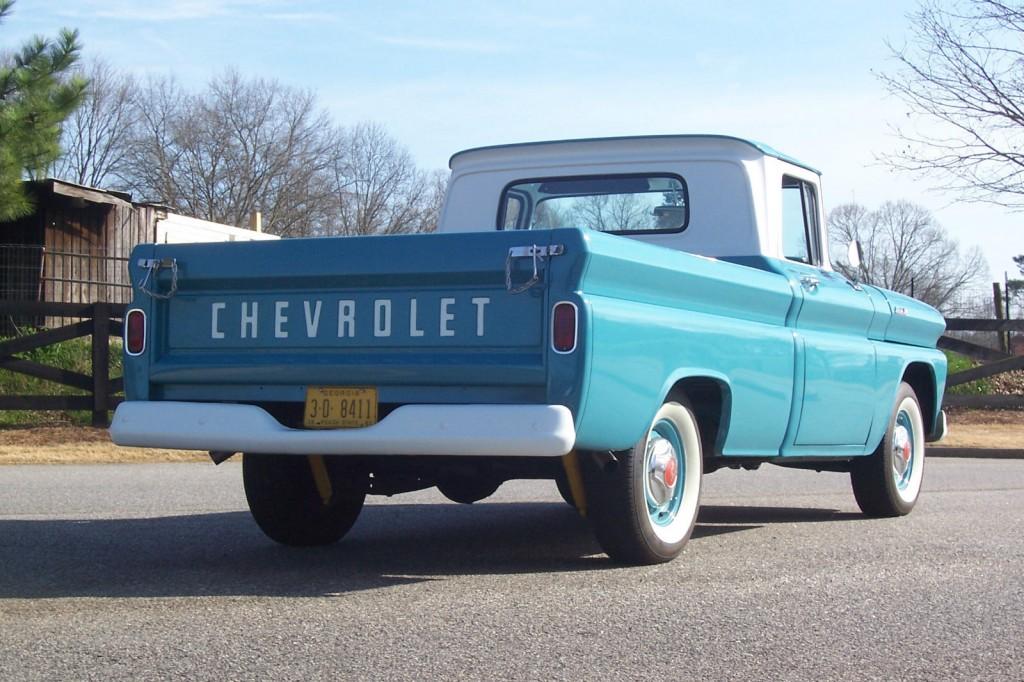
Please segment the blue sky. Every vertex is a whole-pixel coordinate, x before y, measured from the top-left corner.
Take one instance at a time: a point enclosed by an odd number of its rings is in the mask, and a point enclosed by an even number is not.
[[[1023,217],[992,206],[957,203],[954,198],[929,191],[925,181],[885,170],[875,157],[897,146],[890,129],[904,117],[903,105],[887,97],[871,71],[893,67],[884,41],[902,44],[915,0],[800,2],[609,2],[597,0],[472,2],[329,2],[325,0],[18,0],[13,15],[0,30],[0,46],[7,48],[34,34],[52,35],[62,25],[79,28],[87,57],[97,56],[138,75],[173,74],[186,85],[199,85],[226,67],[312,90],[340,124],[377,120],[408,147],[424,168],[444,168],[451,153],[463,148],[498,143],[572,137],[687,132],[725,133],[758,139],[824,170],[826,208],[854,199],[872,208],[887,199],[909,199],[929,207],[963,246],[981,245],[990,263],[992,280],[1016,271],[1009,255],[1024,253]]]

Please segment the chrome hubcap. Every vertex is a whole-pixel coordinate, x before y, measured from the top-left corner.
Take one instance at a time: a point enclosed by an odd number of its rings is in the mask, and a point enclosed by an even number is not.
[[[674,448],[668,440],[657,434],[653,434],[647,445],[646,458],[648,462],[648,480],[649,492],[652,499],[658,506],[666,505],[672,498],[675,485],[678,479],[678,471],[677,456]]]
[[[645,450],[645,478],[644,485],[647,508],[650,519],[657,526],[668,526],[673,522],[680,507],[684,485],[685,472],[682,446],[675,428],[666,419],[656,424],[649,434]]]
[[[898,488],[903,489],[908,485],[913,471],[914,439],[913,428],[908,414],[900,411],[893,433],[892,444],[892,454],[893,474]]]

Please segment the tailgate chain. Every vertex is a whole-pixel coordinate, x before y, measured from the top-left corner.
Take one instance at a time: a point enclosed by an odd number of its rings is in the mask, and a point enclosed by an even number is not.
[[[542,246],[533,245],[531,246],[510,248],[506,259],[505,274],[505,282],[507,291],[513,295],[525,292],[540,281],[540,269],[539,264],[549,257],[560,255],[564,252],[564,246],[560,245]],[[522,285],[514,286],[512,282],[512,268],[514,258],[532,258],[532,276]]]

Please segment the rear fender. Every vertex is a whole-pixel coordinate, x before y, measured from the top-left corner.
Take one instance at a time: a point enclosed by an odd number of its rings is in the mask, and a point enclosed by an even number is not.
[[[664,401],[670,401],[679,396],[685,397],[693,410],[698,422],[705,457],[721,454],[731,419],[732,394],[729,380],[722,373],[691,369],[674,373],[663,389]]]
[[[731,388],[728,378],[719,372],[712,371],[702,368],[680,368],[667,377],[644,412],[647,416],[646,421],[632,425],[632,443],[638,442],[646,433],[657,412],[665,402],[684,397],[691,405],[701,426],[701,433],[703,445],[706,450],[713,445],[715,453],[720,453],[728,430],[729,416],[731,412]],[[714,386],[718,392],[716,404],[711,398],[710,386]]]

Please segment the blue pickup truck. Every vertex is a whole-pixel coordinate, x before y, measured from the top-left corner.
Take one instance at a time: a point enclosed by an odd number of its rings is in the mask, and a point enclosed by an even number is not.
[[[849,473],[857,503],[868,516],[899,516],[912,510],[921,488],[926,443],[944,435],[943,394],[947,360],[934,346],[945,325],[937,311],[913,299],[845,278],[830,263],[818,171],[763,145],[731,137],[682,135],[545,142],[472,149],[453,156],[449,189],[436,234],[220,244],[142,245],[130,257],[135,296],[125,319],[125,402],[118,407],[110,433],[119,445],[208,450],[216,462],[242,452],[245,491],[254,520],[271,539],[296,546],[337,542],[355,522],[367,494],[389,495],[434,486],[454,502],[473,503],[513,478],[555,479],[564,499],[588,518],[603,549],[621,563],[656,563],[678,556],[695,526],[703,474],[725,467],[755,468],[763,463]]]

